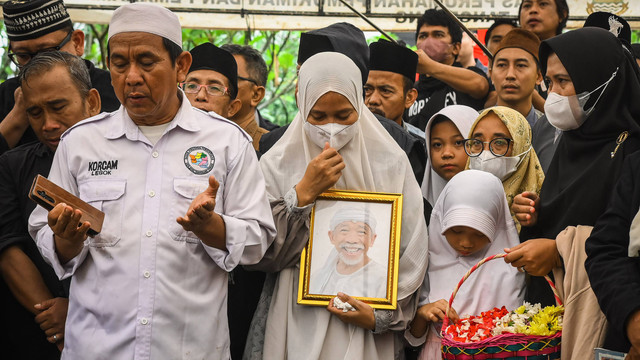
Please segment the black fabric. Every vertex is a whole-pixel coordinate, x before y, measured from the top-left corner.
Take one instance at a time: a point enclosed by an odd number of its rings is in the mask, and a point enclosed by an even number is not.
[[[280,128],[278,125],[263,117],[259,111],[259,109],[257,112],[259,120],[259,127],[260,127],[269,131],[271,131]]]
[[[622,40],[624,40],[628,43],[632,42],[631,41],[631,28],[627,21],[623,18],[617,15],[611,13],[598,11],[590,14],[585,21],[583,27],[598,27],[609,31],[617,29],[618,32],[617,37]],[[618,28],[615,28],[616,25],[622,25]],[[612,24],[615,24],[613,28],[612,29]]]
[[[426,151],[424,146],[418,139],[411,135],[395,122],[378,115],[374,114],[381,124],[393,138],[400,147],[407,155],[418,184],[422,182],[426,165]],[[263,135],[260,140],[259,145],[259,150],[261,154],[266,153],[282,136],[288,127],[288,124]]]
[[[68,297],[70,278],[63,282],[59,281],[53,270],[43,259],[28,232],[28,219],[36,204],[27,197],[32,182],[37,174],[48,175],[53,159],[53,152],[40,142],[36,142],[18,147],[0,156],[0,216],[0,252],[12,246],[19,246],[35,265],[42,276],[44,282],[54,297]],[[9,359],[59,359],[60,354],[56,346],[48,342],[44,333],[35,321],[34,316],[18,302],[8,288],[4,281],[0,276],[0,295],[3,305],[0,309],[0,318],[3,324],[0,336],[4,339],[9,339],[7,347],[2,349],[3,356],[8,353],[15,355],[5,357]]]
[[[92,86],[97,89],[100,94],[101,100],[101,111],[106,112],[116,111],[120,107],[120,103],[115,94],[111,83],[110,72],[95,67],[93,63],[88,60],[84,60],[89,70]],[[13,77],[0,84],[0,119],[4,119],[13,108],[15,104],[14,93],[19,86],[18,77]],[[37,138],[31,127],[28,127],[17,146],[37,141]],[[9,149],[5,139],[0,134],[0,155]]]
[[[600,28],[582,28],[545,40],[540,49],[541,64],[546,73],[546,62],[551,51],[556,53],[569,73],[577,93],[593,90],[609,79],[615,70],[619,68],[617,75],[608,86],[593,111],[579,129],[563,132],[543,183],[537,224],[532,227],[523,227],[520,236],[521,241],[536,238],[555,238],[566,226],[587,225],[592,226],[605,209],[622,168],[623,162],[626,157],[640,148],[640,100],[640,73],[630,54],[623,50],[621,43],[614,35]],[[550,289],[542,277],[532,278],[526,294],[526,300],[547,305],[554,303]],[[616,141],[623,131],[628,131],[628,138],[616,149]],[[584,108],[590,108],[601,91],[591,95]]]
[[[636,59],[640,59],[640,43],[633,43],[635,44],[631,44],[632,51]]]
[[[298,64],[301,65],[309,58],[317,53],[326,52],[339,52],[349,57],[356,65],[360,69],[362,77],[362,84],[365,84],[368,78],[369,54],[369,49],[363,31],[348,23],[341,22],[333,24],[327,27],[307,32],[301,34],[298,55]]]
[[[257,307],[260,297],[265,279],[266,273],[259,271],[247,271],[241,266],[237,266],[229,275],[227,311],[229,326],[231,359],[242,359],[246,342],[252,319]]]
[[[450,105],[468,105],[476,110],[480,110],[484,108],[485,99],[476,99],[465,93],[456,90],[447,84],[433,77],[428,77],[424,75],[420,75],[419,79],[415,86],[418,92],[418,97],[412,106],[408,109],[406,119],[410,123],[424,131],[428,121],[432,116],[443,108]],[[486,74],[478,67],[472,66],[467,68],[483,76],[488,81]],[[463,67],[457,62],[452,65],[458,67]]]
[[[7,36],[10,41],[20,41],[38,38],[58,30],[71,27],[72,23],[66,8],[62,0],[53,1],[49,0],[34,0],[28,1],[20,0],[18,1],[9,1],[3,4],[3,15]]]
[[[421,184],[423,179],[426,166],[426,149],[423,141],[418,137],[409,133],[395,122],[391,120],[376,114],[374,114],[381,124],[387,131],[407,155],[415,177],[418,183]]]
[[[230,95],[231,99],[235,99],[237,95],[237,64],[233,55],[227,51],[216,46],[210,42],[206,42],[193,48],[190,52],[192,56],[192,63],[189,69],[189,73],[198,70],[209,70],[217,72],[226,77],[229,83]]]
[[[369,45],[370,53],[370,57],[369,70],[388,71],[402,75],[413,81],[415,80],[416,70],[418,62],[418,55],[410,49],[386,40],[380,40]]]
[[[262,156],[274,146],[277,142],[284,134],[288,128],[289,124],[281,127],[270,131],[269,133],[263,134],[259,141],[259,151]]]
[[[640,152],[636,152],[625,160],[618,182],[615,187],[609,204],[605,212],[597,221],[591,234],[586,243],[587,259],[585,263],[591,286],[609,323],[608,331],[604,346],[605,348],[624,352],[628,352],[630,344],[626,336],[625,322],[633,312],[640,309],[640,257],[628,257],[629,233],[631,222],[638,212],[640,207]]]

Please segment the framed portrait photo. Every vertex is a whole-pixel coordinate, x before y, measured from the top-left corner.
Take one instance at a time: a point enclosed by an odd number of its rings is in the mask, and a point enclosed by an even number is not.
[[[402,208],[402,194],[330,190],[317,197],[311,216],[309,242],[301,254],[298,303],[305,305],[327,306],[329,302],[338,292],[342,292],[367,303],[374,308],[385,309],[397,309],[397,287]]]

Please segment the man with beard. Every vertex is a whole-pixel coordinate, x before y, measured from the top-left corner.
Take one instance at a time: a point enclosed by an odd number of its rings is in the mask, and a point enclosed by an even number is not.
[[[413,82],[415,77],[418,58],[417,54],[405,47],[383,40],[370,44],[369,76],[364,86],[365,103],[371,112],[389,119],[395,122],[415,137],[424,142],[425,133],[421,130],[403,120],[404,113],[415,101],[417,97],[417,92],[413,87]]]
[[[323,267],[310,280],[310,293],[336,295],[339,291],[353,296],[381,298],[385,297],[386,289],[386,279],[387,271],[385,267],[369,257],[368,252],[374,245],[376,238],[376,220],[365,205],[365,207],[343,207],[336,211],[331,220],[328,234],[331,244],[335,247],[331,251]]]
[[[417,100],[409,109],[407,121],[424,131],[427,123],[431,116],[446,106],[458,104],[469,106],[477,110],[482,109],[489,89],[488,79],[482,70],[474,66],[464,68],[457,60],[461,45],[462,31],[458,25],[442,10],[431,9],[426,11],[418,21],[416,39],[417,53],[419,57],[417,72],[421,74],[415,86],[418,92]]]
[[[0,158],[0,275],[0,297],[2,304],[0,308],[0,317],[3,321],[3,330],[0,335],[3,359],[59,359],[63,345],[68,302],[69,280],[59,281],[52,267],[46,263],[29,235],[27,225],[29,215],[36,206],[28,197],[32,181],[38,174],[48,176],[61,135],[79,121],[98,114],[102,105],[97,89],[92,88],[89,69],[81,58],[66,52],[52,51],[37,55],[21,69],[19,80],[22,89],[25,112],[31,127],[40,141],[22,145],[6,152]]]

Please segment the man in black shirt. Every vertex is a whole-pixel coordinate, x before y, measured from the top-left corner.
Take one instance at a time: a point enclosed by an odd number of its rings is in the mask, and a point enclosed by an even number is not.
[[[461,47],[462,30],[443,10],[430,9],[425,12],[418,22],[416,37],[416,43],[419,59],[417,71],[420,75],[419,79],[415,86],[418,91],[418,97],[415,103],[409,108],[407,121],[424,131],[427,123],[431,116],[446,106],[458,104],[466,105],[478,110],[483,108],[484,100],[488,93],[489,85],[487,77],[482,70],[473,66],[464,69],[456,60]]]
[[[62,0],[40,0],[26,1],[12,0],[3,4],[3,14],[9,45],[8,57],[20,68],[27,64],[35,54],[45,51],[58,50],[68,52],[75,55],[82,56],[84,52],[84,33],[80,30],[74,30],[71,20]],[[29,126],[26,116],[22,93],[19,88],[18,77],[13,77],[0,85],[0,154],[13,147],[36,140],[36,136]],[[84,60],[85,64],[89,71],[92,86],[100,92],[102,103],[102,111],[115,111],[120,105],[114,93],[109,72],[96,68],[89,60]]]
[[[35,56],[22,70],[20,76],[24,105],[29,123],[39,141],[23,145],[4,153],[0,158],[0,273],[2,277],[0,281],[0,318],[3,324],[0,334],[0,344],[3,359],[58,359],[63,345],[65,319],[67,314],[69,281],[59,281],[52,268],[45,263],[27,229],[29,215],[36,206],[28,197],[31,183],[37,174],[48,175],[61,134],[77,122],[99,113],[101,103],[98,91],[92,88],[88,70],[82,58],[64,52],[52,51]]]

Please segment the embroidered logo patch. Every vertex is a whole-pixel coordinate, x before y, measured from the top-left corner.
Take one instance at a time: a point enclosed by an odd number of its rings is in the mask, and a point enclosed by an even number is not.
[[[205,174],[210,172],[213,168],[215,162],[215,158],[211,150],[203,146],[197,146],[189,148],[185,153],[184,158],[184,163],[187,168],[193,173],[199,175]]]

